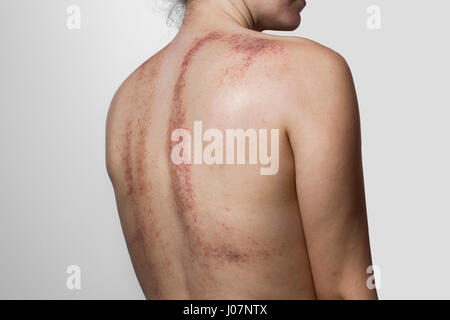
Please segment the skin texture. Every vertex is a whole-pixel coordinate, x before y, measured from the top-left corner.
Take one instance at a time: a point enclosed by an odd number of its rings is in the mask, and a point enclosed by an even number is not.
[[[371,263],[365,207],[361,159],[358,106],[351,74],[345,61],[333,51],[307,39],[274,36],[254,31],[272,25],[284,30],[293,24],[294,8],[297,16],[302,7],[297,1],[272,1],[270,6],[262,1],[195,0],[189,2],[183,26],[175,39],[131,74],[116,93],[108,115],[106,143],[107,167],[113,185],[124,234],[136,274],[146,297],[150,299],[369,299],[376,298],[376,292],[366,289],[367,268]],[[173,165],[170,155],[172,147],[180,141],[171,141],[171,134],[176,128],[192,131],[195,120],[202,120],[204,129],[280,129],[280,165],[277,175],[263,176],[259,174],[259,165]]]

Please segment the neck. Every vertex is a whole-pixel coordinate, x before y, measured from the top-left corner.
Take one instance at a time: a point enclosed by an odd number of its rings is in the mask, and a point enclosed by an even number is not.
[[[257,30],[256,24],[254,18],[251,13],[244,0],[189,0],[186,6],[185,14],[182,26],[181,25],[180,33],[194,32],[199,29],[216,30],[228,30],[232,28],[242,28],[254,30]]]

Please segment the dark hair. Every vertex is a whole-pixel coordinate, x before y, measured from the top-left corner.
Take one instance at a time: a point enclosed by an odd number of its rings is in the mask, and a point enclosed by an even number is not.
[[[170,4],[169,6],[169,10],[167,18],[167,22],[170,26],[170,24],[175,24],[178,26],[180,26],[182,22],[184,14],[185,5],[187,1],[188,0],[168,0]]]

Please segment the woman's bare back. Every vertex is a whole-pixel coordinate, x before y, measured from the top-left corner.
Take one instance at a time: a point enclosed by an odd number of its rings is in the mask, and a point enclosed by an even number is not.
[[[199,1],[185,0],[186,11],[180,31],[170,44],[140,67],[128,78],[117,92],[110,109],[107,127],[107,167],[115,191],[118,209],[127,243],[136,273],[147,298],[240,299],[322,298],[375,299],[377,293],[367,287],[367,271],[371,261],[364,192],[358,103],[351,73],[345,61],[339,54],[310,40],[264,34],[262,29],[293,30],[300,25],[300,13],[306,5],[305,0],[205,0]]]
[[[282,74],[287,68],[288,53],[284,42],[276,37],[253,33],[206,32],[190,41],[172,43],[148,61],[129,77],[116,95],[110,111],[108,125],[109,167],[115,189],[120,216],[133,264],[144,292],[148,298],[245,299],[314,298],[315,295],[296,194],[293,156],[286,132],[286,115],[281,107],[284,87]],[[245,164],[226,164],[226,129],[254,130],[259,135],[260,129],[279,130],[279,139],[267,143],[279,143],[279,167],[276,173],[261,175],[261,169],[270,165],[250,164],[250,138],[246,140]],[[208,128],[223,133],[223,163],[195,164],[194,139],[200,139]],[[184,139],[172,141],[172,133],[178,129],[185,129],[192,134],[192,164],[174,164],[172,157],[174,147]],[[201,123],[202,131],[194,130],[194,122]],[[210,142],[202,141],[203,152]]]

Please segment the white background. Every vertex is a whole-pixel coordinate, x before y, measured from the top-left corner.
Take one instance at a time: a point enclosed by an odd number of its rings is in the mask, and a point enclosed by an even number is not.
[[[152,9],[152,0],[1,0],[0,5],[1,19],[0,82],[1,86],[0,107],[0,298],[117,299],[143,299],[129,259],[116,210],[114,196],[104,167],[104,128],[107,110],[114,92],[128,74],[167,43],[177,31],[166,26],[164,15]],[[362,125],[365,175],[370,231],[374,261],[381,269],[380,297],[385,299],[450,298],[450,260],[448,251],[450,214],[449,195],[450,170],[449,133],[449,53],[450,6],[448,1],[388,0],[310,0],[303,14],[303,25],[291,35],[305,36],[341,52],[352,68],[359,96]],[[82,289],[71,291],[66,288],[66,267],[73,264],[81,267]],[[368,7],[373,4],[381,6],[382,30],[369,30],[366,25]],[[68,30],[66,8],[73,3],[81,8],[81,30]]]

